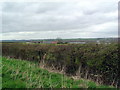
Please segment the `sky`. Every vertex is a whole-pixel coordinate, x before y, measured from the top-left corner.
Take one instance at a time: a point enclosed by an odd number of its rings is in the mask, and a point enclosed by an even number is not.
[[[63,39],[74,38],[100,38],[113,37],[117,37],[118,35],[118,1],[116,0],[83,0],[67,1],[63,0],[59,1],[51,0],[43,0],[45,1],[37,2],[39,1],[31,2],[24,1],[22,2],[1,2],[0,5],[1,6],[0,11],[0,17],[2,21],[0,25],[0,29],[2,29],[2,33],[0,33],[0,34],[3,37],[0,39],[5,40],[9,40],[34,39],[53,39],[58,38],[58,37]]]

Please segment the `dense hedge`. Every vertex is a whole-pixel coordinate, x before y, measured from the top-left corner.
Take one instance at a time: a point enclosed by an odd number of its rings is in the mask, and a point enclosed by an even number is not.
[[[86,44],[82,45],[78,44],[58,44],[60,45],[52,44],[31,44],[13,43],[3,43],[2,46],[2,52],[3,56],[8,56],[12,58],[14,58],[32,61],[36,61],[43,64],[47,67],[52,67],[61,71],[63,71],[68,75],[78,75],[79,77],[88,79],[93,80],[99,83],[109,85],[113,85],[117,87],[120,87],[120,80],[118,74],[119,71],[118,64],[120,61],[120,60],[118,57],[118,44],[112,43],[114,44]]]

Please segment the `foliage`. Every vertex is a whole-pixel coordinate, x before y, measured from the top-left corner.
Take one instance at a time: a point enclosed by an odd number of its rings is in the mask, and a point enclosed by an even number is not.
[[[66,76],[61,74],[55,73],[51,73],[46,70],[40,69],[37,63],[33,62],[26,61],[15,59],[8,59],[3,57],[2,60],[3,64],[2,65],[3,69],[2,73],[3,79],[3,83],[2,81],[3,87],[1,88],[81,88],[79,87],[84,88],[97,88],[97,87],[101,88],[101,86],[94,83],[95,82],[84,80],[74,80],[69,77]],[[106,88],[111,88],[113,87],[106,86]],[[102,88],[104,86],[103,84]]]
[[[108,85],[112,85],[120,87],[119,83],[120,83],[118,72],[118,64],[120,61],[120,59],[118,59],[118,45],[117,43],[107,44],[83,44],[85,45],[79,44],[32,44],[14,43],[3,43],[2,46],[2,50],[3,56],[7,56],[7,57],[25,60],[32,61],[39,63],[44,61],[45,66],[48,67],[54,67],[59,70],[64,70],[64,72],[68,75],[76,75],[77,72],[79,71],[79,72],[80,77],[92,80],[97,82],[100,83]],[[80,71],[79,69],[81,67]]]

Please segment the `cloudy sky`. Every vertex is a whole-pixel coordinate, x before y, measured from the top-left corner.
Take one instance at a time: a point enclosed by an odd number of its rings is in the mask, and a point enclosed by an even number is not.
[[[63,2],[58,2],[46,0],[45,2],[4,2],[0,3],[2,7],[2,9],[0,9],[0,13],[2,17],[2,38],[3,40],[8,39],[6,40],[17,39],[50,39],[59,37],[62,38],[87,38],[106,37],[117,37],[118,35],[118,1],[116,0],[80,0],[73,2],[74,1],[69,2],[61,1]]]

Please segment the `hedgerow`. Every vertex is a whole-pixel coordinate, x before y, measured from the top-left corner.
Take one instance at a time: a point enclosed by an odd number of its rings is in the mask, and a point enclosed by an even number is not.
[[[3,43],[2,46],[2,55],[7,57],[25,60],[32,61],[33,61],[44,64],[45,67],[52,67],[60,71],[64,71],[65,74],[70,75],[77,75],[81,78],[84,78],[92,80],[97,82],[101,84],[112,85],[118,87],[120,87],[120,81],[118,72],[119,72],[118,68],[118,64],[120,61],[120,60],[118,57],[118,45],[117,43],[107,44],[83,44],[85,45],[79,44],[32,44],[14,43]]]

